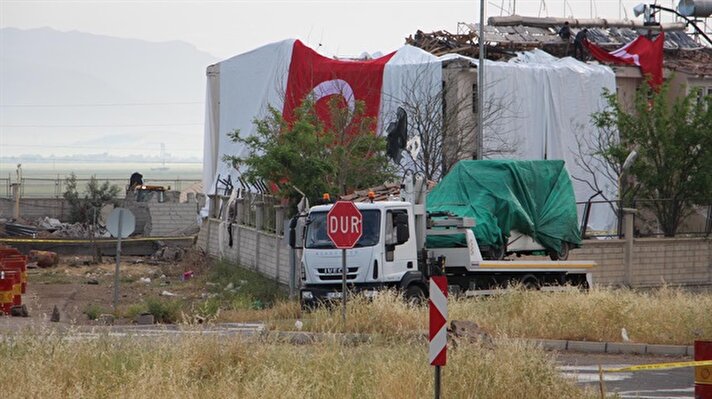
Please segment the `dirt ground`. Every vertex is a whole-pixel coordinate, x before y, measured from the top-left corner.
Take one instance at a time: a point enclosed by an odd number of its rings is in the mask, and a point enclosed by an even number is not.
[[[28,269],[27,293],[23,295],[23,304],[27,305],[31,320],[1,316],[6,319],[3,324],[25,324],[34,321],[49,321],[55,305],[60,312],[60,323],[76,325],[89,325],[98,323],[88,318],[87,310],[92,309],[101,313],[113,313],[114,282],[115,258],[104,257],[102,263],[94,263],[91,257],[77,256],[61,256],[59,266],[43,269]],[[198,251],[187,252],[181,260],[172,262],[156,260],[149,257],[122,257],[119,274],[120,278],[119,289],[118,318],[115,324],[129,324],[134,321],[125,316],[128,308],[133,305],[140,304],[148,298],[180,299],[186,301],[197,301],[205,296],[205,277],[203,273],[207,266],[207,259]],[[182,280],[185,271],[193,271],[193,278]]]

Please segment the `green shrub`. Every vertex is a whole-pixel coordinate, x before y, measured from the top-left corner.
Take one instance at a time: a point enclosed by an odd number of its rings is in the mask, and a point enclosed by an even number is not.
[[[90,304],[85,308],[84,312],[87,316],[89,320],[96,320],[100,315],[105,313],[109,313],[109,311],[108,311],[99,305],[95,304]]]
[[[154,298],[150,298],[145,301],[147,312],[153,315],[157,323],[174,323],[178,321],[180,317],[182,305],[181,301],[175,300],[166,300]]]

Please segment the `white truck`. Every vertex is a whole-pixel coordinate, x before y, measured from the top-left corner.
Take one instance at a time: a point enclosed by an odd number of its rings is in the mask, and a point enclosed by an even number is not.
[[[405,181],[401,190],[401,198],[385,201],[355,203],[363,218],[363,234],[353,249],[346,250],[346,281],[348,289],[370,295],[381,289],[396,288],[408,299],[426,298],[428,290],[428,278],[435,273],[447,275],[449,290],[463,294],[487,293],[515,281],[529,287],[540,289],[559,289],[566,286],[591,287],[591,270],[596,264],[590,261],[510,260],[483,260],[473,232],[474,220],[445,214],[426,214],[425,189],[423,180],[410,178]],[[313,206],[307,214],[302,242],[300,298],[303,306],[310,307],[322,301],[342,298],[342,250],[336,249],[327,234],[326,217],[333,204]],[[427,235],[465,234],[467,247],[430,248],[426,246]]]

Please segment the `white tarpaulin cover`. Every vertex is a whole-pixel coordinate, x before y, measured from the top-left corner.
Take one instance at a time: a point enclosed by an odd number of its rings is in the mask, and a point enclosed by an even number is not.
[[[368,116],[378,117],[379,134],[394,118],[395,110],[404,100],[413,101],[412,95],[437,96],[442,88],[442,61],[463,56],[447,55],[439,58],[412,46],[404,46],[395,52],[376,59],[364,61],[344,61],[320,56],[297,40],[290,39],[264,46],[221,62],[208,68],[205,135],[204,140],[204,188],[206,193],[214,193],[218,176],[224,179],[230,174],[236,182],[237,172],[222,161],[224,154],[246,156],[247,149],[229,139],[227,134],[237,129],[245,136],[255,132],[253,119],[265,116],[268,104],[283,111],[286,118],[306,94],[318,99],[333,94],[342,95],[349,105],[355,100],[365,101]],[[487,98],[508,98],[508,106],[502,117],[491,126],[485,126],[485,134],[506,134],[508,141],[516,142],[517,153],[503,156],[521,159],[564,159],[571,176],[590,179],[576,164],[576,134],[591,134],[594,130],[590,118],[591,113],[602,110],[605,105],[601,97],[603,87],[615,92],[615,77],[611,69],[605,66],[585,64],[572,58],[559,59],[538,50],[522,54],[510,63],[487,61],[485,76]],[[611,223],[610,215],[593,213],[590,225],[597,229],[607,228]],[[577,201],[586,201],[594,193],[586,184],[574,181]],[[606,187],[609,198],[615,198],[615,187]],[[412,90],[416,82],[421,89]],[[468,59],[476,66],[478,60]]]
[[[290,39],[260,47],[250,52],[238,55],[208,68],[205,135],[204,140],[204,169],[203,182],[206,193],[215,193],[217,176],[225,179],[229,174],[236,182],[237,172],[221,160],[225,154],[247,156],[249,151],[241,145],[230,140],[227,134],[237,129],[244,137],[255,133],[254,119],[266,116],[267,105],[284,111],[286,117],[307,94],[319,99],[334,94],[343,95],[348,104],[353,104],[354,100],[365,101],[367,116],[377,117],[379,133],[394,119],[396,110],[408,86],[417,81],[423,89],[418,92],[422,95],[438,95],[441,88],[442,74],[441,63],[436,57],[420,49],[410,46],[404,46],[395,52],[373,60],[357,61],[336,60],[320,56],[297,40]]]
[[[528,160],[552,159],[563,159],[572,179],[577,202],[584,202],[596,193],[588,184],[577,179],[592,180],[591,174],[577,164],[578,148],[577,137],[592,137],[597,131],[591,120],[591,114],[605,109],[606,103],[602,96],[604,88],[614,93],[616,89],[614,72],[605,65],[587,64],[570,57],[559,59],[539,49],[522,53],[508,62],[485,61],[485,103],[506,103],[497,120],[484,127],[484,136],[495,134],[505,137],[504,142],[515,143],[516,153],[501,154],[501,158],[512,158]],[[596,230],[610,230],[616,222],[615,216],[607,206],[593,206],[588,225]],[[597,179],[605,196],[609,199],[616,199],[617,187],[597,173]],[[465,58],[475,65],[479,64],[478,60],[456,55],[446,55],[440,58],[444,61],[456,58]],[[485,145],[492,142],[485,139]],[[583,210],[580,205],[579,214]]]

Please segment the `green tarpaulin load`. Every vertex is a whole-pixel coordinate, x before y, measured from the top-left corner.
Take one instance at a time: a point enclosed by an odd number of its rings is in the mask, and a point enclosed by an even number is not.
[[[535,238],[544,248],[560,252],[562,242],[568,242],[570,247],[578,247],[581,242],[574,191],[569,177],[562,160],[521,161],[517,160],[475,160],[458,162],[436,187],[427,195],[427,212],[449,212],[457,216],[474,218],[476,224],[473,230],[480,246],[501,247],[509,236],[511,229]],[[466,245],[463,235],[458,236],[428,236],[428,245],[436,247]]]

